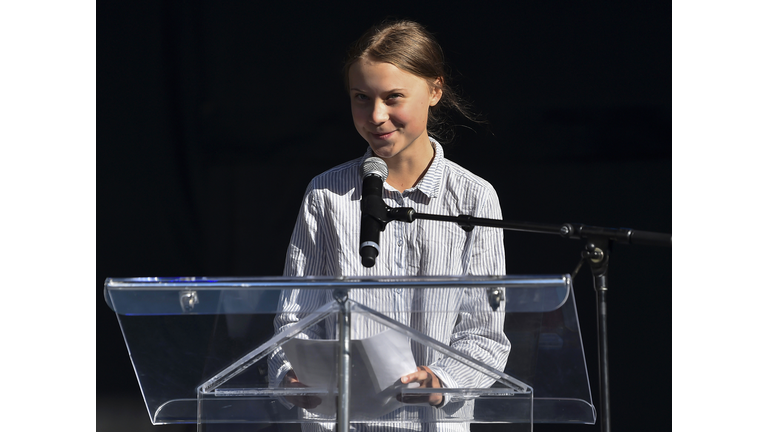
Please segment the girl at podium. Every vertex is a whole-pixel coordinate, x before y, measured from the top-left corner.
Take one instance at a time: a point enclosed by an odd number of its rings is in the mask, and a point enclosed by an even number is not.
[[[368,146],[362,157],[341,164],[315,177],[307,187],[286,256],[284,275],[294,277],[317,276],[410,276],[506,275],[502,229],[479,227],[467,232],[455,223],[421,220],[410,223],[391,221],[381,233],[375,266],[362,266],[360,253],[362,162],[375,155],[386,163],[388,174],[382,188],[383,201],[390,207],[411,207],[418,213],[503,219],[496,190],[487,181],[445,158],[443,147],[438,140],[446,109],[473,118],[449,85],[441,47],[424,27],[414,22],[396,20],[372,27],[350,49],[344,70],[354,126]],[[503,331],[504,312],[492,312],[484,289],[382,290],[352,290],[349,297],[498,370],[503,370],[511,347]],[[473,388],[490,386],[494,380],[423,345],[411,344],[417,369],[404,374],[401,382],[425,388]],[[386,421],[395,419],[414,404],[429,405],[452,414],[471,413],[471,404],[453,402],[441,393],[428,393],[421,397],[402,401],[404,406],[384,417],[381,424],[362,423],[351,426],[358,430],[429,429],[467,431],[468,423],[385,425]],[[283,293],[275,325],[277,333],[296,322],[311,311],[333,300],[327,292],[308,290],[294,290]],[[284,356],[278,351],[270,360],[270,384],[275,387],[297,387],[303,385]],[[352,318],[352,337],[359,340],[379,333],[387,328],[364,317]],[[302,335],[307,338],[334,339],[336,335],[335,319],[329,319]],[[290,403],[308,409],[310,414],[319,399],[309,396],[289,399]],[[332,429],[333,424],[303,424],[306,431]],[[452,311],[448,313],[421,313],[417,311]]]

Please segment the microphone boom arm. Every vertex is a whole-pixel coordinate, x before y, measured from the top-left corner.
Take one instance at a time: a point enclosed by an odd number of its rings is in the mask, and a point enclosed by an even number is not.
[[[479,218],[467,215],[449,216],[420,213],[415,212],[412,208],[395,208],[387,207],[385,223],[395,220],[410,223],[418,219],[431,220],[458,223],[465,231],[470,231],[476,226],[482,226],[515,231],[529,232],[547,234],[557,234],[565,238],[574,239],[589,239],[600,238],[621,243],[668,247],[672,247],[672,235],[668,234],[624,228],[609,228],[567,223],[559,225],[517,221],[508,221],[484,218]]]

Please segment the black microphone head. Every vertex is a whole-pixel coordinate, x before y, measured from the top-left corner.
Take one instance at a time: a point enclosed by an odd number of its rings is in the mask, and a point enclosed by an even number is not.
[[[384,181],[388,176],[388,168],[385,162],[381,158],[375,157],[370,157],[365,160],[361,166],[361,175],[363,179],[370,175],[375,175],[379,177]]]

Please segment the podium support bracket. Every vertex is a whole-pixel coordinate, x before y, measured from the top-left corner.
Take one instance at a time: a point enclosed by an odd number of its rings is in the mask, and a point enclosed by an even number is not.
[[[338,313],[338,341],[339,345],[338,380],[337,417],[337,426],[336,430],[339,432],[349,432],[349,427],[350,419],[349,415],[350,399],[351,353],[350,355],[351,337],[351,323],[350,308],[347,290],[338,289],[333,292],[334,299],[338,302],[340,307]]]

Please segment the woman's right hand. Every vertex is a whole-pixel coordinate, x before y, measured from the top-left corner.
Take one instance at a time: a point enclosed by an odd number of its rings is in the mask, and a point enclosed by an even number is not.
[[[307,409],[312,409],[317,407],[321,402],[320,397],[312,395],[302,395],[298,396],[286,396],[285,399],[294,405]],[[293,370],[289,370],[286,374],[283,380],[282,387],[287,388],[306,388],[307,386],[300,382]]]

